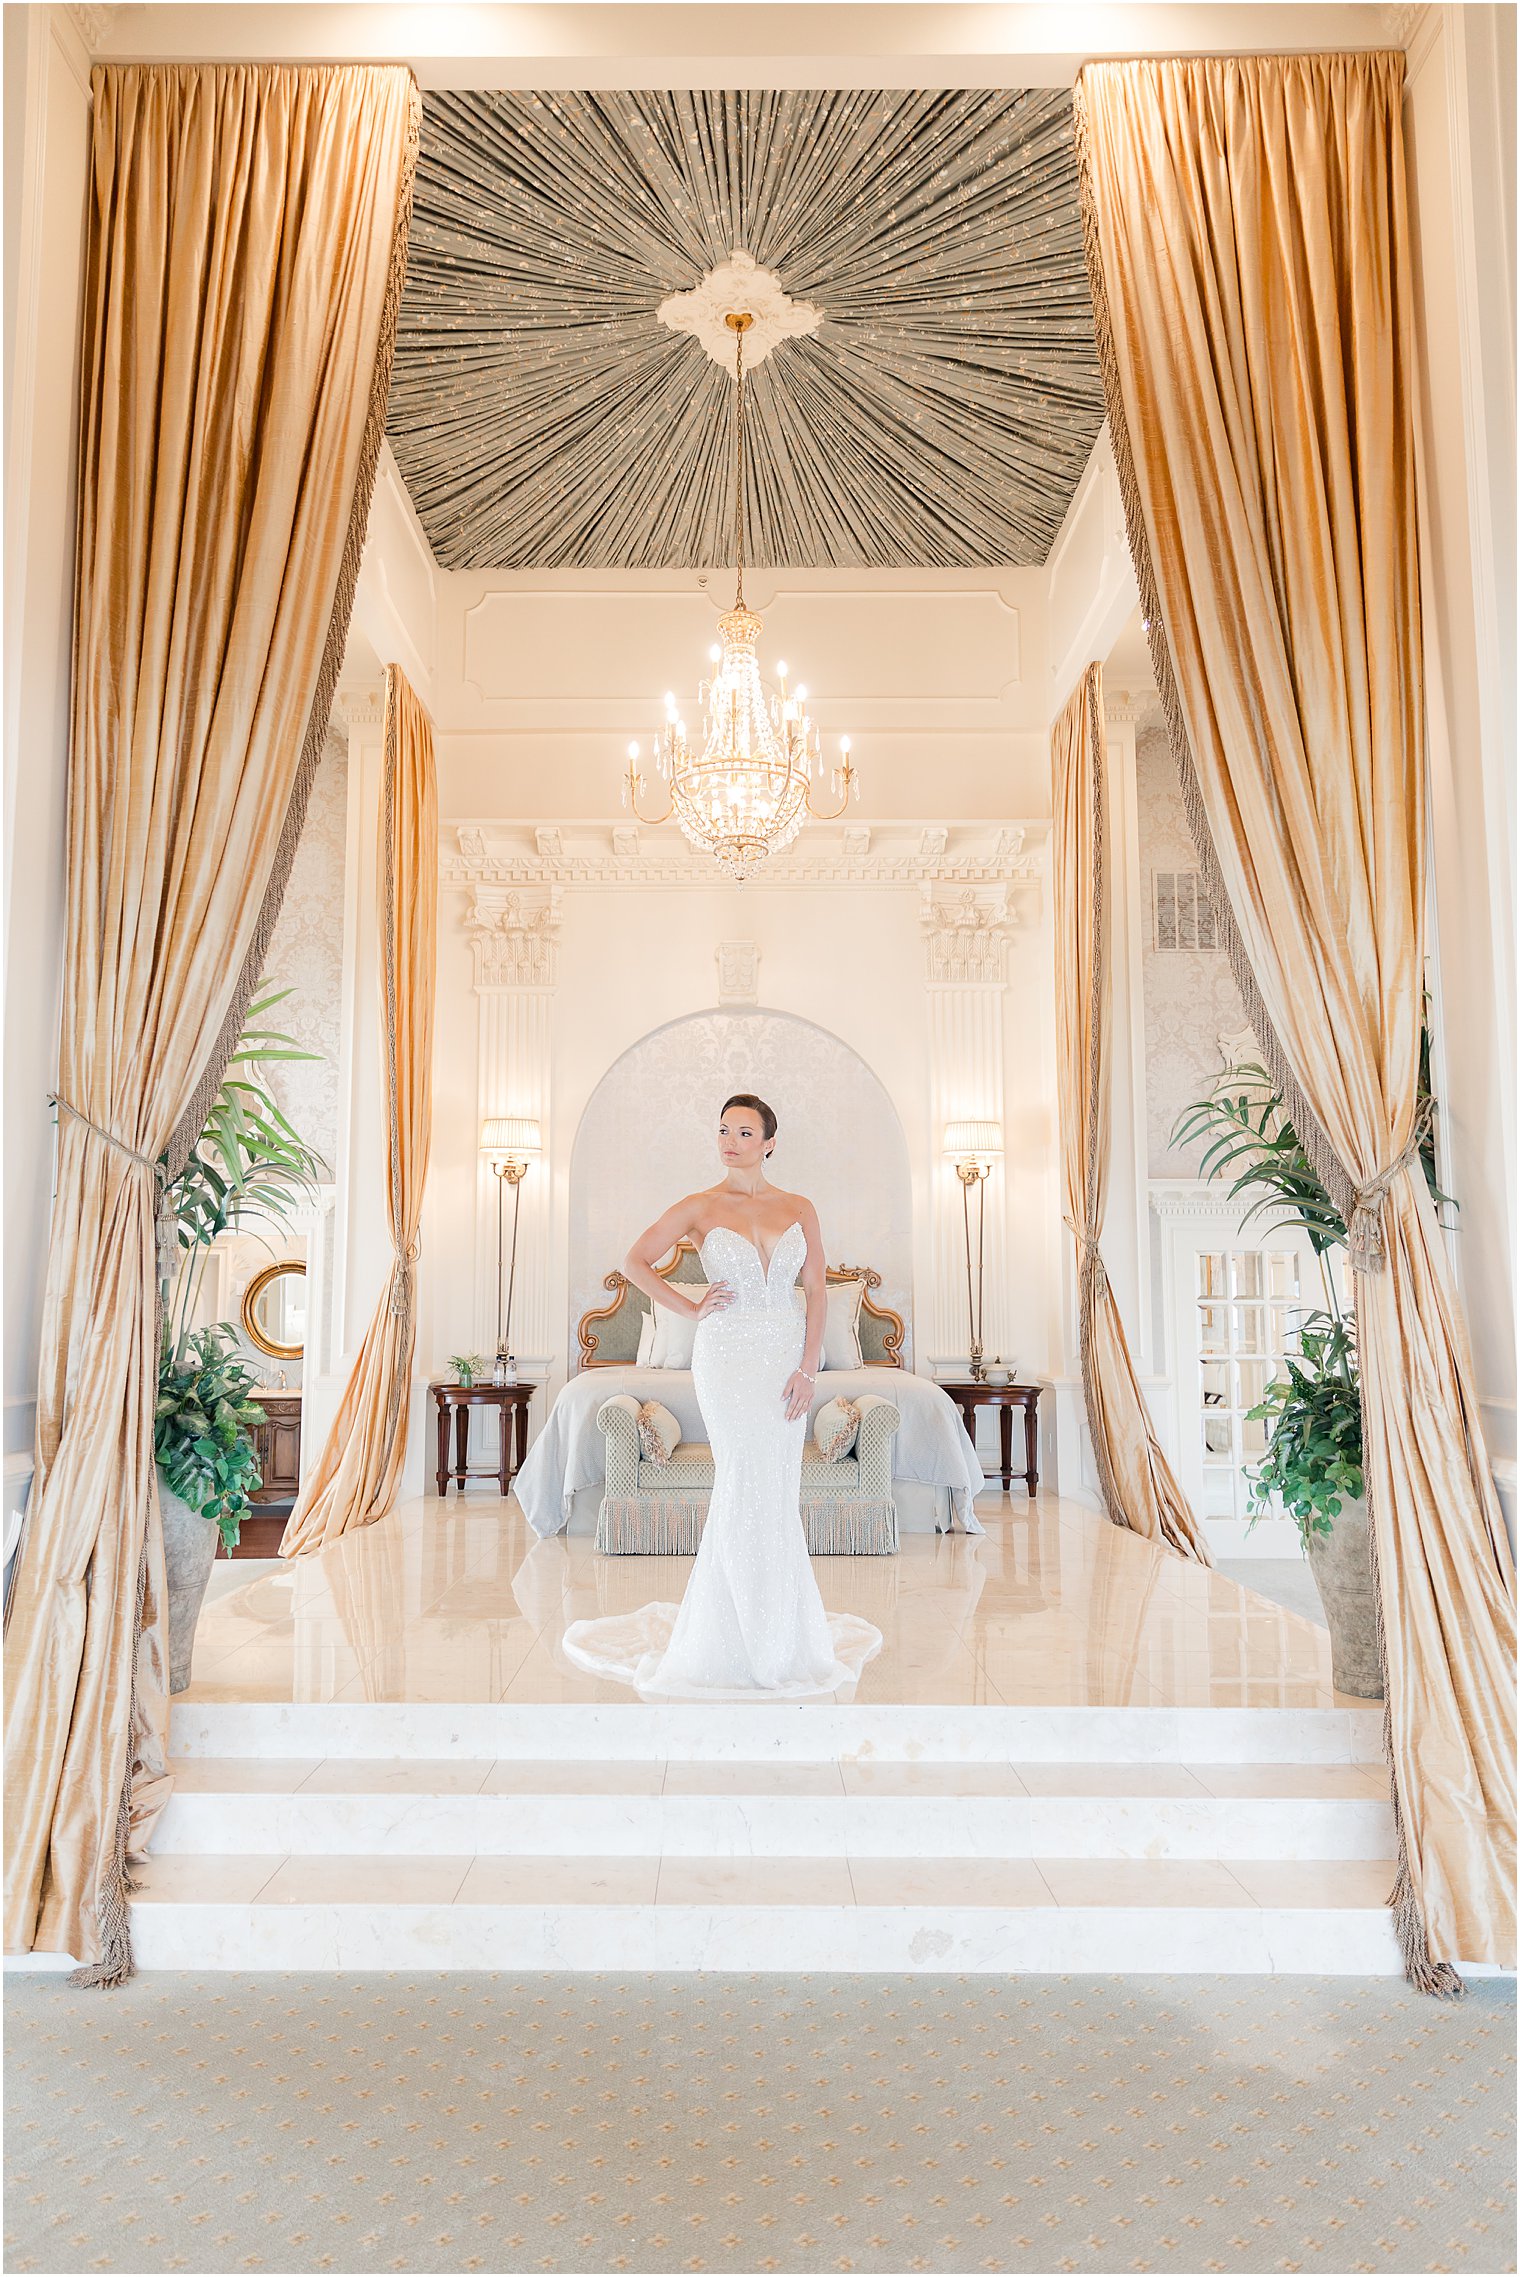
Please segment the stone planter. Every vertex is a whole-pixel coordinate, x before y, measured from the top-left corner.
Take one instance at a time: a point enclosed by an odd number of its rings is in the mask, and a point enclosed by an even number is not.
[[[194,1510],[168,1486],[160,1470],[158,1480],[167,1580],[169,1647],[169,1688],[172,1695],[185,1691],[191,1682],[194,1635],[220,1537],[217,1525]]]
[[[1311,1532],[1306,1536],[1306,1550],[1330,1630],[1334,1684],[1338,1691],[1358,1698],[1374,1700],[1383,1698],[1384,1686],[1377,1634],[1377,1618],[1368,1515],[1365,1501],[1345,1501],[1330,1534]]]

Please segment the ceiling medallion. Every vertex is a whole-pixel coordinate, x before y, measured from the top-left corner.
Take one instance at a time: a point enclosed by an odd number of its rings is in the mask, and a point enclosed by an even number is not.
[[[667,297],[657,308],[657,320],[672,330],[692,334],[713,360],[736,375],[739,336],[729,323],[731,311],[745,310],[751,319],[745,342],[745,362],[752,372],[782,340],[813,334],[822,320],[822,310],[814,304],[792,300],[783,289],[778,275],[759,266],[747,252],[736,248],[728,260],[711,270],[692,290]]]
[[[813,804],[813,788],[825,772],[819,734],[805,710],[806,688],[788,692],[786,664],[776,665],[779,688],[768,689],[761,677],[757,652],[763,621],[744,601],[745,337],[755,322],[751,310],[729,308],[723,321],[735,344],[735,600],[718,621],[719,642],[709,653],[716,670],[697,693],[705,712],[700,751],[690,742],[673,694],[666,694],[666,719],[654,741],[655,764],[669,786],[669,804],[659,817],[642,814],[638,801],[646,789],[637,741],[629,744],[622,802],[640,821],[656,825],[674,817],[685,836],[739,883],[797,836],[805,819],[835,820],[860,790],[847,735],[840,738],[840,762],[828,771],[836,805],[825,812]]]

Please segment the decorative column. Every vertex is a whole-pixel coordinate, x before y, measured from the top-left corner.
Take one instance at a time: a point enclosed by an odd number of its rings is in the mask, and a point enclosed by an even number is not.
[[[475,885],[464,927],[472,943],[478,1004],[475,1345],[487,1356],[494,1351],[497,1328],[497,1234],[498,1182],[478,1152],[479,1129],[486,1119],[500,1116],[531,1117],[541,1125],[542,1151],[522,1182],[511,1342],[526,1373],[547,1374],[555,1347],[550,1318],[550,1244],[552,1223],[551,1020],[561,908],[559,886]],[[503,1207],[511,1211],[510,1190],[502,1194]]]
[[[1006,1126],[1004,1034],[1007,942],[1013,928],[1006,883],[951,884],[937,878],[923,885],[921,912],[927,962],[931,1209],[933,1281],[926,1355],[932,1361],[963,1360],[969,1349],[964,1213],[961,1182],[942,1149],[945,1124],[957,1120],[991,1119]],[[985,1185],[985,1286],[983,1342],[987,1359],[1004,1350],[1009,1338],[1006,1167],[999,1161]],[[977,1197],[971,1196],[974,1272]]]

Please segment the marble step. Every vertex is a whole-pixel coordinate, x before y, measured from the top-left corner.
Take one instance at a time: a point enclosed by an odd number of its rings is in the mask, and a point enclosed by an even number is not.
[[[1394,1870],[1388,1861],[1195,1861],[947,1858],[943,1859],[289,1856],[155,1856],[132,1906],[136,1961],[144,1969],[652,1970],[1398,1974],[1401,1963],[1385,1901]]]
[[[372,1854],[400,1857],[853,1858],[1316,1859],[1380,1859],[1393,1848],[1392,1815],[1380,1766],[710,1763],[325,1760],[192,1757],[176,1764],[176,1789],[153,1837],[156,1855]]]
[[[497,1703],[180,1700],[172,1706],[171,1751],[178,1757],[502,1759],[580,1761],[1016,1763],[1379,1763],[1382,1755],[1381,1708],[1285,1708],[756,1703],[656,1704],[630,1701]]]

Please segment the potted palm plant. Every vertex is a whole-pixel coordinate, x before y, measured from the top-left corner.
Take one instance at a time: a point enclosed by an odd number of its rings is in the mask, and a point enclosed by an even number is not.
[[[1348,1240],[1345,1223],[1326,1191],[1264,1068],[1250,1063],[1225,1070],[1207,1097],[1186,1110],[1174,1129],[1173,1144],[1204,1143],[1199,1173],[1207,1179],[1229,1177],[1231,1198],[1250,1202],[1241,1224],[1275,1211],[1274,1224],[1296,1221],[1307,1235],[1320,1272],[1326,1305],[1306,1312],[1299,1322],[1295,1350],[1250,1416],[1272,1426],[1267,1450],[1250,1483],[1256,1516],[1280,1507],[1295,1519],[1330,1629],[1334,1681],[1337,1690],[1361,1698],[1381,1698],[1383,1685],[1363,1462],[1362,1415],[1354,1323],[1341,1304],[1333,1262]],[[1422,1044],[1421,1088],[1425,1135],[1421,1159],[1437,1206],[1450,1202],[1438,1187],[1429,1101],[1429,1036]]]
[[[271,1092],[262,1070],[271,1061],[313,1059],[288,1036],[262,1024],[289,990],[264,992],[252,1006],[190,1161],[165,1191],[175,1228],[175,1262],[162,1288],[163,1326],[155,1420],[155,1450],[166,1559],[171,1693],[189,1685],[194,1634],[219,1540],[229,1552],[236,1544],[242,1517],[261,1482],[252,1433],[262,1414],[250,1396],[256,1380],[230,1324],[194,1325],[210,1252],[220,1235],[282,1220],[311,1195],[328,1166],[294,1131]]]

